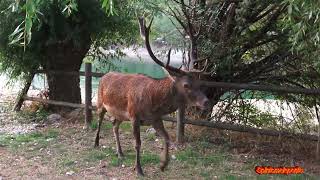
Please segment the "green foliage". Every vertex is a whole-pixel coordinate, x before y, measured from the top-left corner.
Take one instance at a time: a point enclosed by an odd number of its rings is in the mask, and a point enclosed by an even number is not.
[[[77,6],[78,6],[76,1],[74,0],[64,0],[66,1],[62,1],[62,6],[64,6],[64,10],[63,8],[62,13],[67,17],[68,17],[73,13],[71,12],[75,12],[78,11]]]
[[[101,46],[105,47],[114,44],[128,45],[132,43],[138,33],[134,16],[130,15],[128,7],[125,1],[107,1],[114,6],[108,5],[110,11],[113,16],[109,16],[101,7],[101,2],[94,0],[81,0],[77,1],[71,0],[58,0],[50,1],[28,0],[26,2],[14,1],[21,3],[15,4],[8,0],[0,1],[0,7],[7,7],[1,12],[0,27],[0,56],[1,72],[7,72],[12,77],[16,77],[22,74],[28,74],[33,70],[45,66],[49,58],[47,53],[49,47],[58,46],[63,46],[64,43],[72,43],[77,48],[82,48],[92,44],[92,48],[96,48]],[[110,9],[113,6],[120,7],[115,14],[115,11]],[[20,45],[25,47],[21,49]]]
[[[295,50],[302,50],[306,48],[306,47],[311,48],[309,46],[320,47],[320,3],[318,0],[311,0],[307,1],[299,0],[285,0],[285,2],[288,7],[287,9],[288,11],[285,16],[284,23],[285,28],[289,29],[293,35],[291,41]]]
[[[275,104],[271,104],[267,101],[264,102],[268,109],[274,112],[277,112],[272,110],[274,108],[279,108],[281,113],[281,109],[285,109],[285,112],[280,114],[272,114],[267,111],[262,111],[258,109],[259,106],[254,105],[254,100],[239,100],[231,103],[226,101],[226,106],[224,106],[229,108],[224,109],[223,114],[226,119],[224,120],[234,123],[255,127],[271,129],[282,130],[298,133],[317,133],[317,127],[314,122],[315,116],[313,109],[303,104],[295,103],[289,104],[287,100],[279,101]],[[283,114],[287,115],[288,111],[286,110],[290,110],[292,117],[283,117]],[[218,118],[221,112],[219,112],[213,116]]]
[[[320,12],[319,6],[320,1],[316,0],[305,1],[301,0],[268,0],[264,1],[248,0],[236,2],[230,1],[174,1],[166,0],[158,5],[155,3],[150,3],[153,10],[166,14],[176,26],[177,32],[181,32],[180,37],[185,44],[184,49],[191,52],[191,45],[194,49],[196,59],[208,59],[208,65],[206,71],[211,75],[200,77],[205,80],[210,81],[215,81],[260,84],[282,86],[287,86],[309,88],[319,88],[320,77],[319,58],[320,48],[319,44],[320,22],[319,18]],[[270,126],[276,122],[271,115],[259,112],[259,115],[253,115],[257,110],[245,105],[238,110],[250,114],[247,119],[255,119],[248,123],[257,126]],[[272,95],[277,99],[286,99],[292,102],[297,102],[306,104],[310,107],[314,106],[315,102],[315,97],[308,97],[300,95],[284,94]],[[206,92],[215,104],[227,90],[212,88]],[[205,63],[194,63],[192,68],[201,69]]]
[[[276,117],[272,116],[271,114],[266,112],[262,112],[256,108],[256,107],[249,103],[244,103],[246,104],[242,104],[233,110],[239,113],[238,115],[242,121],[243,124],[252,126],[257,127],[276,127],[277,125],[277,121]]]
[[[104,8],[106,13],[108,13],[108,15],[112,15],[116,14],[117,16],[117,12],[115,8],[114,10],[114,1],[112,0],[102,0],[102,8]]]
[[[30,43],[31,40],[33,23],[34,21],[39,20],[38,16],[37,7],[40,3],[40,0],[27,0],[24,5],[17,1],[14,2],[9,6],[16,7],[12,9],[12,12],[23,13],[25,14],[25,18],[17,27],[12,34],[9,35],[10,42],[9,45],[16,44],[23,46],[25,51],[26,46]]]

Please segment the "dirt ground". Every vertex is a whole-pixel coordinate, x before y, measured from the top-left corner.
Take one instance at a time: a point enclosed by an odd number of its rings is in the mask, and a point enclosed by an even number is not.
[[[162,139],[155,134],[148,131],[148,127],[141,127],[142,148],[141,159],[145,177],[137,177],[133,169],[135,156],[131,126],[128,122],[120,125],[120,139],[125,156],[123,160],[118,159],[115,153],[115,143],[112,132],[112,126],[110,122],[104,122],[99,149],[93,147],[97,123],[92,124],[90,130],[83,129],[83,120],[81,116],[72,120],[63,119],[54,123],[50,123],[45,120],[48,114],[42,113],[30,113],[26,112],[14,113],[10,112],[11,101],[2,99],[0,106],[0,127],[16,126],[21,123],[22,127],[33,127],[17,133],[10,133],[0,129],[0,179],[124,179],[244,179],[320,179],[320,163],[314,160],[315,142],[307,142],[295,139],[290,139],[263,137],[239,133],[234,133],[226,131],[218,131],[214,129],[187,127],[186,142],[182,145],[172,144],[170,152],[171,161],[165,172],[161,172],[159,168],[159,156],[162,146]],[[301,175],[259,175],[255,173],[255,166],[273,166],[277,167],[290,166],[299,166],[305,169],[305,173]],[[166,123],[166,128],[174,140],[175,127],[170,123]]]

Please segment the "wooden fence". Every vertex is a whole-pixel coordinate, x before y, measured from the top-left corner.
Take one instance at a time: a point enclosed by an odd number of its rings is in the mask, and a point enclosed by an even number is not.
[[[19,94],[14,107],[14,111],[19,111],[21,107],[24,100],[35,101],[56,105],[77,108],[85,108],[85,120],[87,127],[91,123],[92,117],[92,110],[96,110],[96,106],[92,106],[92,77],[101,77],[105,74],[102,73],[92,72],[92,68],[91,63],[85,63],[85,72],[74,72],[52,71],[47,72],[43,70],[39,70],[34,73],[27,81],[24,87]],[[85,104],[80,104],[65,102],[61,101],[49,100],[33,97],[29,97],[26,95],[33,79],[36,73],[51,73],[66,74],[76,76],[85,76]],[[176,121],[174,118],[172,118],[167,116],[162,119],[166,121],[176,122],[177,126],[176,131],[176,141],[179,143],[183,142],[184,136],[184,130],[185,124],[190,124],[199,126],[203,126],[227,130],[237,131],[272,136],[297,137],[313,141],[319,141],[319,136],[303,134],[298,134],[287,132],[255,128],[231,124],[223,123],[211,122],[204,120],[192,121],[184,118],[184,107],[178,110]],[[214,82],[202,81],[201,83],[209,87],[213,87],[229,89],[238,89],[253,90],[273,92],[284,93],[291,93],[311,95],[320,95],[320,89],[308,89],[292,87],[288,87],[268,86],[264,85],[242,84],[236,83]]]
[[[52,71],[38,70],[31,75],[27,80],[24,87],[21,91],[18,96],[15,104],[13,110],[18,111],[20,110],[22,105],[25,100],[41,102],[54,105],[61,106],[76,108],[84,108],[85,110],[85,120],[87,127],[88,127],[92,120],[92,110],[94,110],[97,108],[94,106],[92,106],[92,77],[101,77],[105,74],[103,73],[92,72],[92,67],[91,63],[85,63],[85,72],[74,72],[56,71]],[[64,74],[72,76],[85,76],[85,104],[80,104],[61,101],[43,99],[41,98],[31,97],[27,96],[27,93],[34,77],[34,75],[40,73],[62,74]]]

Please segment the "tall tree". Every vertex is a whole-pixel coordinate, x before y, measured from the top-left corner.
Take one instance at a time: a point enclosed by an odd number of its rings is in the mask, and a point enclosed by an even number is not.
[[[186,68],[193,69],[201,69],[207,64],[206,69],[207,75],[203,75],[199,78],[210,81],[282,85],[287,85],[304,87],[305,81],[300,78],[303,77],[309,80],[320,77],[318,71],[313,68],[313,63],[319,62],[316,58],[312,58],[310,54],[317,56],[319,55],[319,8],[319,1],[309,1],[305,3],[298,0],[268,0],[264,1],[246,0],[227,0],[219,1],[197,0],[186,1],[182,0],[174,1],[166,0],[167,6],[161,10],[172,18],[173,22],[187,43],[188,59],[186,62]],[[213,106],[217,103],[223,94],[229,90],[217,88],[208,88],[206,92],[211,101]],[[188,111],[192,116],[204,118],[211,114],[208,112],[200,112],[194,108]]]
[[[94,51],[101,46],[106,47],[111,44],[123,44],[132,42],[137,32],[136,22],[133,16],[129,13],[128,6],[125,1],[103,1],[103,5],[99,0],[55,0],[49,1],[31,0],[21,1],[2,0],[0,3],[1,10],[0,27],[0,57],[1,71],[5,71],[13,77],[16,77],[22,74],[27,75],[40,67],[49,72],[47,74],[49,89],[49,98],[51,99],[79,103],[81,102],[79,83],[79,77],[75,76],[69,76],[65,74],[53,74],[49,71],[79,71],[84,58],[90,49]],[[113,6],[118,7],[117,11],[113,11]],[[107,8],[107,13],[103,8]]]

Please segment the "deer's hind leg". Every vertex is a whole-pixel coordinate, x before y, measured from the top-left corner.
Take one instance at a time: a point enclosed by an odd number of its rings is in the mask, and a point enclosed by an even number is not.
[[[113,131],[116,142],[117,149],[117,153],[119,158],[123,158],[124,154],[123,154],[120,142],[119,135],[119,127],[122,122],[122,121],[115,119],[113,122]]]
[[[138,119],[133,119],[132,123],[133,133],[135,140],[136,159],[135,162],[135,169],[138,175],[143,176],[144,174],[141,167],[140,158],[141,139],[140,136],[140,120]]]
[[[102,107],[98,109],[98,117],[99,119],[98,124],[98,128],[96,136],[95,143],[94,147],[98,147],[99,146],[99,142],[100,136],[99,137],[102,122],[104,118],[105,112],[106,114],[106,109],[103,107]]]

